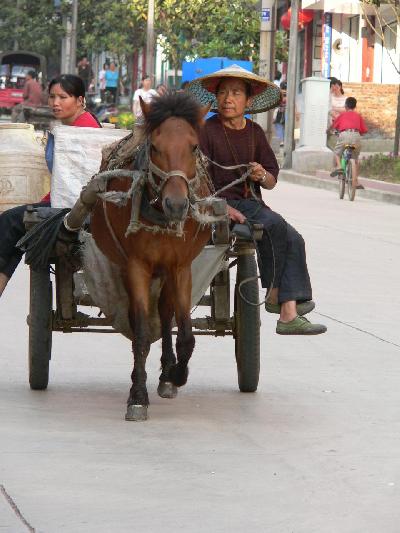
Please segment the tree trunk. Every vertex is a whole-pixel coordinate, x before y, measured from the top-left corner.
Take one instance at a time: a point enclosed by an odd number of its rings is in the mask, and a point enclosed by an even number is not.
[[[395,131],[394,144],[393,153],[396,157],[397,156],[399,155],[399,151],[400,131],[400,84],[399,86],[397,104],[397,111],[396,120]]]

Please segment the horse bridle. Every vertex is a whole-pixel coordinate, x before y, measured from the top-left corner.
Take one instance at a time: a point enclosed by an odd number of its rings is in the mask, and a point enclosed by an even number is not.
[[[167,184],[170,178],[174,176],[177,176],[184,180],[188,189],[188,196],[190,204],[193,204],[198,199],[195,193],[200,183],[200,175],[198,171],[197,158],[198,157],[197,148],[195,153],[196,165],[196,171],[195,176],[191,179],[188,178],[186,173],[180,170],[174,170],[166,172],[159,168],[152,160],[150,154],[149,146],[147,146],[148,175],[147,173],[148,180],[158,200],[164,188]],[[155,175],[161,181],[157,182],[154,178]]]

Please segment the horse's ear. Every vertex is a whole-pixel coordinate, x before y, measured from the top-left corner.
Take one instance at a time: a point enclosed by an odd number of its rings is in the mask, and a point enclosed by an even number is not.
[[[142,98],[143,97],[139,96],[140,107],[141,107],[143,114],[146,117],[150,110],[150,104],[145,102]]]
[[[200,109],[199,116],[200,122],[202,122],[204,121],[206,116],[210,110],[211,108],[211,103],[201,107]]]

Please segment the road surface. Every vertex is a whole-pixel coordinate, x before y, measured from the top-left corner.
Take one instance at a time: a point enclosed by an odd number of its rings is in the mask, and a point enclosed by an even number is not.
[[[188,383],[175,400],[163,400],[156,395],[160,350],[159,343],[153,347],[148,362],[148,381],[151,404],[147,423],[124,422],[125,403],[130,385],[131,358],[129,342],[118,335],[54,334],[50,384],[47,392],[31,392],[27,383],[27,337],[28,279],[26,267],[20,267],[1,300],[0,419],[0,532],[85,533],[159,533],[398,533],[400,529],[400,330],[399,319],[400,207],[366,200],[340,201],[335,193],[281,182],[275,191],[266,193],[266,201],[302,232],[307,244],[308,260],[317,308],[309,317],[328,326],[327,334],[315,337],[280,337],[274,333],[276,316],[262,314],[262,365],[259,389],[254,395],[238,393],[232,338],[198,338]]]

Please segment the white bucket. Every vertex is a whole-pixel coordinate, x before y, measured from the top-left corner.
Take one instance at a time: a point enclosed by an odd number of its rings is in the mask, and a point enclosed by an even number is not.
[[[0,127],[0,212],[18,205],[38,202],[49,190],[50,178],[44,155],[44,147],[36,137],[33,126],[29,124],[3,123]]]

